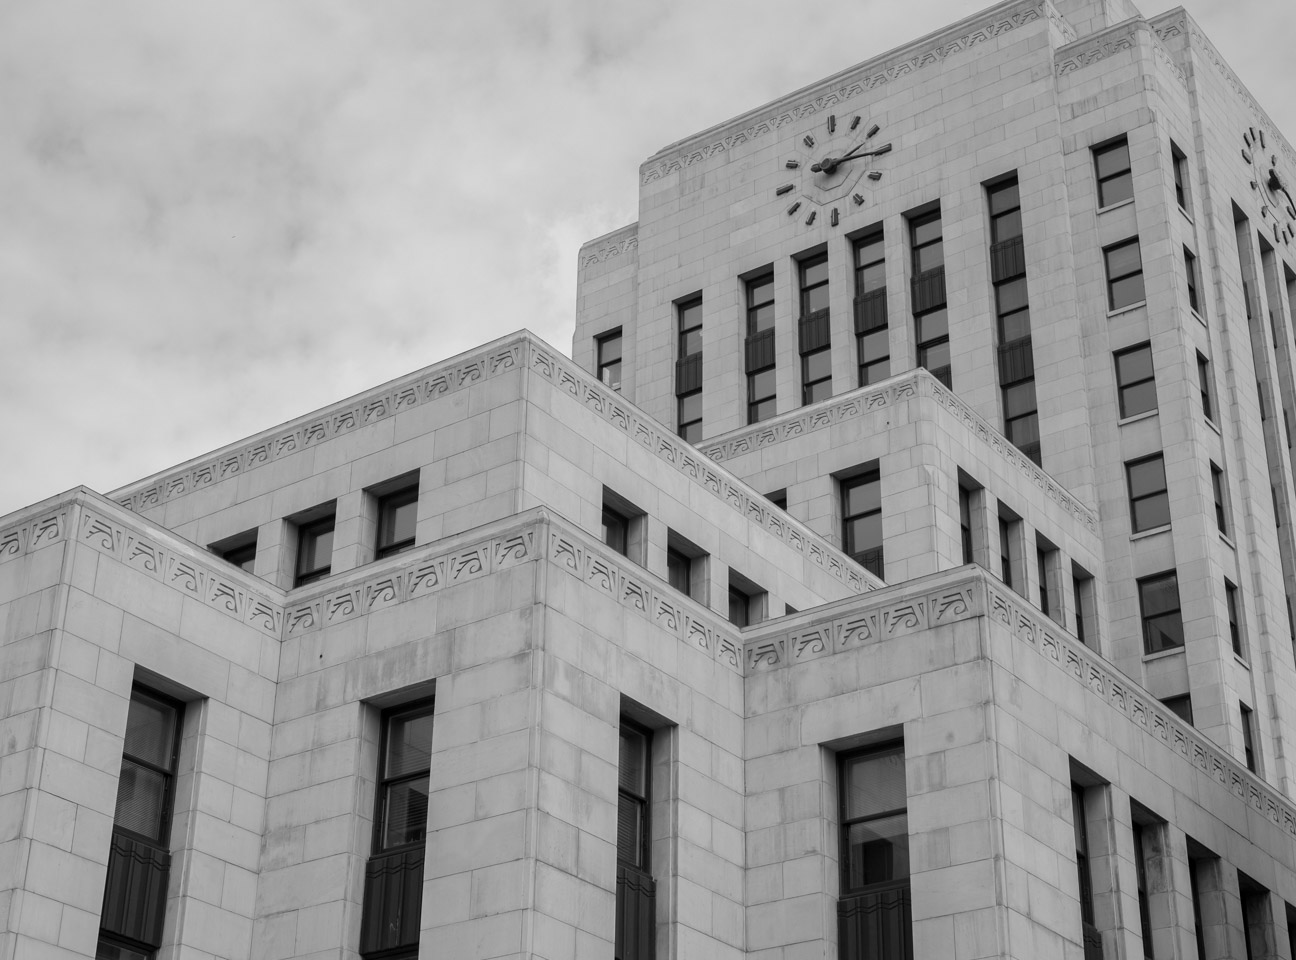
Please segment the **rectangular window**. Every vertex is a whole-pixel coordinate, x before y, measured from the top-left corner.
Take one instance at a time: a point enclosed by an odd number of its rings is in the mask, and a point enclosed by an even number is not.
[[[841,480],[842,532],[843,551],[858,563],[880,578],[884,577],[884,570],[880,470],[874,466],[858,474]]]
[[[827,253],[822,253],[798,262],[800,301],[799,336],[802,382],[802,404],[811,404],[828,398],[832,395],[830,341],[828,316],[829,278]]]
[[[1042,612],[1061,625],[1058,585],[1054,580],[1058,576],[1060,565],[1060,553],[1057,548],[1036,531],[1036,549],[1037,571],[1039,582],[1039,605]]]
[[[1254,773],[1258,772],[1258,762],[1255,747],[1255,736],[1253,714],[1250,708],[1240,703],[1241,726],[1245,761],[1247,769]]]
[[[1104,249],[1104,254],[1110,310],[1118,310],[1146,300],[1139,242],[1136,237]]]
[[[161,942],[171,858],[169,840],[183,709],[180,703],[136,685],[129,703],[102,909],[98,957],[152,957]]]
[[[1157,409],[1157,401],[1154,370],[1150,343],[1145,343],[1114,353],[1118,394],[1119,416],[1124,419]]]
[[[1211,377],[1209,361],[1199,352],[1197,356],[1197,365],[1200,391],[1203,413],[1206,419],[1210,421],[1214,421],[1212,398]]]
[[[1163,455],[1157,455],[1126,463],[1126,469],[1130,507],[1132,532],[1137,533],[1168,525],[1171,521]]]
[[[1226,579],[1225,584],[1226,603],[1231,644],[1233,652],[1239,657],[1245,658],[1242,636],[1239,619],[1238,598],[1238,592],[1237,587]]]
[[[1011,180],[1005,181],[988,188],[989,211],[991,218],[991,243],[996,244],[1020,237],[1023,233],[1020,205],[1020,197],[1018,181],[1014,176]]]
[[[1014,552],[1013,547],[1013,541],[1016,529],[1014,521],[1007,518],[1001,513],[998,519],[1000,542],[1001,578],[1006,587],[1016,590],[1014,581],[1012,557]]]
[[[1183,151],[1171,140],[1172,170],[1176,201],[1179,207],[1186,212],[1189,212],[1187,159]]]
[[[1246,960],[1256,960],[1260,957],[1271,957],[1277,951],[1270,949],[1267,943],[1272,926],[1269,890],[1239,870],[1238,875],[1238,885],[1242,911],[1242,926]],[[1256,946],[1260,947],[1263,953],[1257,953]]]
[[[1119,140],[1093,150],[1096,171],[1099,200],[1099,207],[1104,208],[1133,198],[1131,163],[1127,141],[1123,137]]]
[[[913,219],[909,221],[913,276],[913,308],[916,324],[918,365],[926,368],[947,386],[951,385],[951,359],[945,291],[942,226],[939,210]]]
[[[779,490],[770,492],[766,497],[772,505],[786,512],[787,510],[787,490],[784,488]]]
[[[687,442],[695,444],[702,441],[702,297],[695,297],[677,306],[678,318],[678,357],[676,367],[676,386],[679,435]]]
[[[838,906],[839,950],[842,958],[876,957],[880,960],[911,960],[913,955],[910,889],[910,866],[904,748],[901,743],[840,756],[838,768],[840,786],[841,874]]]
[[[707,603],[708,555],[703,550],[674,531],[669,529],[667,539],[667,579],[671,586],[695,600],[703,604]]]
[[[1193,714],[1190,694],[1178,695],[1180,696],[1168,697],[1161,701],[1170,711],[1190,725],[1193,723]]]
[[[1142,820],[1135,806],[1132,802],[1132,828],[1136,875],[1136,886],[1144,960],[1153,960],[1153,951],[1150,898],[1148,880],[1148,863],[1153,854],[1151,833],[1156,829],[1155,825]]]
[[[1142,579],[1137,582],[1145,653],[1150,654],[1182,647],[1184,642],[1184,636],[1176,571],[1171,571]]]
[[[1004,414],[1004,433],[1010,441],[1037,464],[1042,463],[1033,351],[1018,181],[1014,177],[987,188],[992,240],[990,255],[998,338],[998,370]]]
[[[229,563],[250,574],[254,572],[255,561],[257,550],[258,530],[255,528],[210,545],[209,550]]]
[[[890,376],[890,360],[883,233],[877,232],[857,240],[854,245],[855,283],[855,319],[858,353],[859,387],[878,382]]]
[[[596,338],[597,366],[598,379],[604,384],[619,392],[621,388],[622,354],[622,332],[620,328]]]
[[[645,513],[626,499],[605,486],[602,499],[601,534],[603,542],[613,550],[642,566],[645,562]]]
[[[962,562],[966,564],[975,562],[972,526],[972,491],[960,484],[959,491],[959,505],[962,554]]]
[[[1190,894],[1193,912],[1195,939],[1197,960],[1207,960],[1205,941],[1205,904],[1201,890],[1203,875],[1208,877],[1218,866],[1218,859],[1189,836],[1187,843],[1189,862]]]
[[[1071,566],[1074,610],[1075,634],[1082,644],[1096,649],[1097,631],[1093,619],[1095,615],[1094,590],[1093,576],[1073,561]]]
[[[1187,288],[1190,307],[1194,313],[1200,313],[1198,294],[1197,264],[1195,255],[1185,246],[1183,250]]]
[[[381,716],[372,855],[366,865],[360,943],[362,957],[415,957],[419,940],[422,886],[427,825],[433,723],[435,704],[431,699],[385,711]]]
[[[656,883],[651,871],[651,843],[650,820],[652,732],[623,716],[620,722],[619,743],[616,896],[614,956],[620,960],[650,960],[654,957],[656,936],[655,907]]]
[[[335,503],[327,505],[327,515],[297,524],[298,544],[294,586],[299,587],[323,579],[330,575],[335,523]]]
[[[827,253],[822,253],[799,262],[800,315],[804,318],[829,308],[829,278]]]
[[[736,626],[742,628],[762,622],[766,617],[768,605],[768,593],[759,586],[733,569],[729,569],[728,602],[729,620]]]
[[[1087,840],[1087,827],[1085,809],[1085,788],[1072,782],[1072,810],[1075,851],[1079,889],[1079,895],[1085,956],[1101,957],[1101,939],[1095,926],[1095,916],[1092,877]]]
[[[668,581],[672,587],[687,595],[689,593],[691,577],[691,558],[672,548],[668,547],[667,552],[667,563]]]
[[[748,405],[748,423],[755,423],[776,415],[776,377],[774,343],[774,279],[771,273],[747,282],[746,286]]]
[[[414,547],[418,504],[418,481],[414,481],[380,498],[378,502],[378,536],[375,554],[379,559],[408,551]]]
[[[1045,550],[1037,547],[1037,563],[1039,583],[1039,602],[1041,611],[1051,617],[1052,612],[1048,584],[1049,580],[1047,555]]]

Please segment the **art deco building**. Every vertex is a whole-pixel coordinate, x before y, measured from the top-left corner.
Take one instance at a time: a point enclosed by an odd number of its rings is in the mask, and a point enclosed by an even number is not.
[[[526,958],[530,960],[1293,959],[1296,883],[1293,464],[1296,154],[1184,9],[1146,19],[1125,0],[1011,0],[664,149],[640,167],[640,220],[582,248],[573,359],[522,331],[109,493],[77,488],[0,519],[0,960]]]

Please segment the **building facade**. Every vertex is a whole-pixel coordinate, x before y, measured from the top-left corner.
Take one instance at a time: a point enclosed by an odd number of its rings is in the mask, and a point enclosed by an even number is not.
[[[1292,419],[1296,398],[1296,154],[1183,8],[1147,20],[1125,0],[1011,0],[664,149],[642,165],[639,221],[582,247],[572,360],[524,330],[108,494],[78,488],[0,519],[0,958],[689,960],[1283,958],[1296,955],[1296,789],[1285,746],[1296,737]]]

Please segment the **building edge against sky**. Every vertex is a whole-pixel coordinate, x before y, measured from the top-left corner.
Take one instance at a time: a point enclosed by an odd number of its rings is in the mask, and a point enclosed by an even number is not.
[[[660,151],[641,166],[640,220],[582,248],[572,361],[524,330],[108,494],[78,488],[0,519],[0,960],[19,958],[779,958],[1292,957],[1296,919],[1296,810],[1287,746],[1296,734],[1290,414],[1295,405],[1296,155],[1182,8],[1147,20],[1124,1],[1005,2]]]

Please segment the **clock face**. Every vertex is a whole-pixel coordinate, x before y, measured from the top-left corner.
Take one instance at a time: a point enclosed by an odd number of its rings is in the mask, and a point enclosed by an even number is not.
[[[1279,170],[1277,154],[1267,154],[1264,131],[1257,131],[1253,126],[1244,133],[1242,155],[1249,166],[1251,174],[1251,186],[1261,201],[1261,218],[1270,228],[1276,241],[1289,244],[1296,235],[1296,201],[1292,194],[1292,181],[1290,176]]]
[[[882,172],[875,168],[876,160],[890,151],[892,144],[878,142],[879,125],[865,120],[859,114],[832,115],[796,141],[794,154],[783,161],[782,167],[788,178],[775,189],[775,196],[786,203],[786,214],[809,226],[826,221],[829,226],[836,227],[845,214],[866,202],[864,185],[882,180]]]

